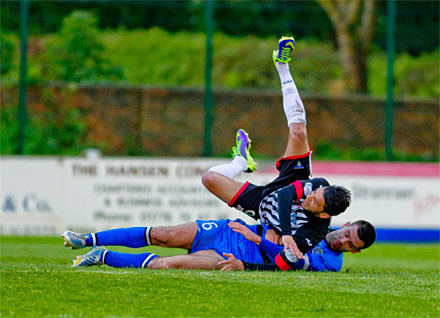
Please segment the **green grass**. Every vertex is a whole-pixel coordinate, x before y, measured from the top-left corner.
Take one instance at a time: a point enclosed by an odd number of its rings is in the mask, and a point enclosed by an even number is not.
[[[440,245],[407,245],[377,244],[357,255],[347,255],[342,273],[279,272],[232,272],[165,270],[115,269],[106,266],[76,269],[70,268],[71,260],[84,251],[72,251],[63,247],[61,238],[1,237],[0,269],[1,275],[1,317],[438,317],[440,313]],[[174,249],[147,248],[161,255],[181,254],[185,251]],[[129,250],[119,247],[120,252]]]

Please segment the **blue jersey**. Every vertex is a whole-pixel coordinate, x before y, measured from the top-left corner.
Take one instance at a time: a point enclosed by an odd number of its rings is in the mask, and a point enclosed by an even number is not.
[[[325,240],[322,240],[321,242],[305,255],[305,259],[303,260],[304,264],[301,268],[306,270],[313,271],[332,271],[337,272],[341,270],[343,262],[343,253],[331,250]]]
[[[231,253],[238,259],[244,262],[246,269],[275,270],[281,268],[275,264],[275,259],[283,250],[283,246],[278,245],[264,239],[267,229],[266,225],[262,225],[263,230],[261,234],[262,240],[259,246],[255,243],[248,240],[242,235],[234,231],[227,225],[231,220],[226,219],[222,220],[211,220],[207,221],[197,220],[198,230],[189,253],[193,253],[202,250],[213,250],[223,257],[223,253]],[[289,269],[292,270],[297,270],[301,269],[311,271],[341,271],[343,260],[343,253],[331,250],[325,240],[323,240],[306,254],[304,260],[300,260],[294,263]],[[248,225],[240,219],[233,220],[242,224],[249,228],[252,232],[257,233],[257,225]],[[266,255],[271,263],[263,267],[264,259],[262,255],[262,250]]]
[[[264,260],[257,244],[248,240],[242,235],[240,233],[234,232],[227,224],[232,220],[224,219],[222,220],[208,220],[210,221],[199,220],[195,221],[198,225],[197,233],[194,239],[191,250],[188,253],[193,253],[202,250],[213,250],[223,257],[223,253],[231,253],[239,260],[250,263],[264,263]],[[240,219],[233,220],[242,224],[243,224],[249,228],[252,232],[257,233],[257,225],[248,225]],[[264,226],[262,235],[264,236],[266,232],[266,228]],[[271,262],[273,262],[275,258],[271,258]]]
[[[275,259],[275,266],[263,266],[256,264],[247,264],[247,269],[274,270],[278,269],[287,270],[296,270],[301,269],[311,271],[334,271],[336,272],[341,270],[343,262],[343,253],[331,250],[324,239],[311,250],[304,255],[304,258],[288,265],[282,258],[280,254],[284,248],[264,239],[262,239],[260,246],[268,256]]]

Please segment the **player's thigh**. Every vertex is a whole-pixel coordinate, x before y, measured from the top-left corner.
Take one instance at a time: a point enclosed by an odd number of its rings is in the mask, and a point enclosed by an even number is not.
[[[203,176],[202,181],[203,185],[212,193],[224,202],[229,203],[236,194],[241,188],[244,184],[213,171],[207,171]]]
[[[181,225],[171,226],[153,227],[151,231],[151,241],[153,245],[157,245],[165,247],[175,247],[187,249],[190,249],[197,233],[198,226],[196,222],[189,222]]]
[[[154,259],[149,265],[148,268],[155,269],[197,269],[212,270],[222,268],[217,264],[221,261],[224,260],[219,254],[212,250],[206,250],[202,251],[199,251],[189,255],[181,255],[166,257],[162,257]]]

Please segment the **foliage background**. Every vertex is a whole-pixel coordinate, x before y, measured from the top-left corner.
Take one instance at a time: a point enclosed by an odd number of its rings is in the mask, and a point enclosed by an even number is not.
[[[30,85],[54,82],[101,84],[113,84],[126,86],[143,85],[182,87],[202,87],[204,83],[205,47],[204,20],[204,2],[197,1],[32,1],[30,7],[30,29],[28,56],[28,81]],[[294,34],[298,43],[292,67],[299,90],[305,93],[341,96],[345,94],[334,31],[324,11],[313,1],[216,1],[214,45],[213,84],[216,88],[239,89],[246,88],[278,90],[279,82],[270,59],[271,50],[281,34]],[[438,100],[440,96],[439,74],[440,64],[438,3],[431,1],[398,1],[396,44],[398,52],[395,63],[396,87],[395,96]],[[87,136],[86,116],[72,105],[57,105],[56,97],[48,90],[44,92],[46,113],[30,114],[28,120],[26,154],[79,154],[87,147],[106,149],[105,142],[93,142]],[[19,62],[19,1],[1,1],[1,86],[17,86]],[[378,19],[372,50],[368,62],[368,82],[370,97],[384,97],[386,90],[386,56],[385,52],[386,2],[378,1]],[[1,154],[11,154],[16,152],[18,125],[16,121],[16,104],[2,101],[1,118]],[[325,143],[318,145],[325,159],[383,160],[382,149],[358,149],[340,151],[333,145]],[[412,154],[396,153],[397,160],[426,160],[426,158]]]

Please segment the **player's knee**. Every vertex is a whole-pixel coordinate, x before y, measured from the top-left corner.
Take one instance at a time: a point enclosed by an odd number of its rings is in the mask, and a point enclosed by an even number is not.
[[[307,133],[305,125],[301,124],[291,124],[289,128],[289,138],[299,142],[306,142],[307,140]]]
[[[148,266],[149,269],[168,269],[172,268],[172,264],[165,258],[158,257],[151,261],[149,265]]]
[[[217,173],[212,171],[207,171],[203,174],[202,179],[202,184],[208,189],[209,189],[213,188],[216,183],[217,177]]]
[[[165,245],[169,242],[172,237],[172,231],[170,227],[153,227],[151,231],[151,237],[153,241],[153,243],[158,243],[158,245]]]

